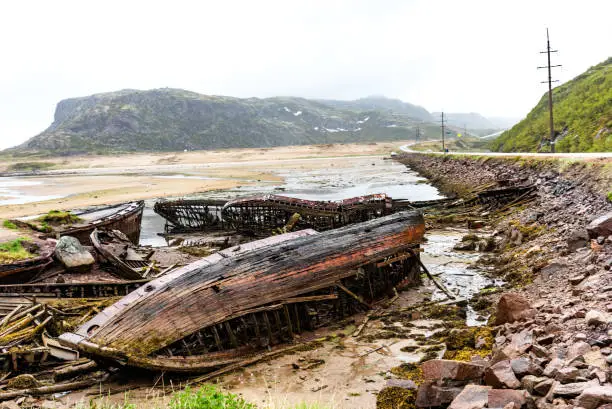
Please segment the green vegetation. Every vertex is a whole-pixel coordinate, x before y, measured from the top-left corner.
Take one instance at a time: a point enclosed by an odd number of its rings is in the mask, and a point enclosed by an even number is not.
[[[423,139],[437,137],[439,129],[427,111],[420,107],[386,99],[350,101],[345,104],[337,101],[318,101],[292,97],[256,98],[246,99],[204,95],[178,89],[157,89],[148,91],[126,90],[61,101],[57,104],[54,125],[15,149],[7,150],[5,154],[33,159],[42,158],[41,154],[74,154],[143,151],[176,151],[204,149],[265,147],[294,145],[405,140],[415,135],[416,126],[420,125]],[[420,112],[424,119],[414,115],[396,115],[406,111]],[[390,111],[386,106],[392,106],[395,111]]]
[[[555,146],[557,152],[612,151],[612,56],[604,62],[591,68],[572,80],[554,89],[553,94],[555,129],[558,135]],[[518,151],[535,151],[540,149],[540,141],[549,134],[548,97],[546,93],[535,108],[528,114],[526,118],[491,143],[492,150],[509,152]],[[546,147],[541,150],[550,150]]]
[[[68,211],[52,210],[47,213],[47,214],[42,216],[37,219],[40,222],[44,224],[57,225],[68,225],[77,223],[82,221],[82,219]]]
[[[14,240],[0,244],[0,263],[9,263],[34,257],[35,256],[23,247],[23,243],[27,242],[29,240],[25,238],[19,238]]]
[[[256,409],[255,405],[248,403],[236,395],[222,392],[213,385],[205,385],[197,390],[193,390],[189,387],[173,396],[169,406],[170,409]]]
[[[9,220],[4,220],[2,224],[4,228],[10,229],[14,230],[18,228],[16,224]]]
[[[18,162],[10,165],[7,169],[7,171],[12,172],[34,172],[47,169],[53,167],[54,165],[53,163],[45,162]]]
[[[612,191],[611,191],[607,193],[607,200],[610,202],[612,202]]]

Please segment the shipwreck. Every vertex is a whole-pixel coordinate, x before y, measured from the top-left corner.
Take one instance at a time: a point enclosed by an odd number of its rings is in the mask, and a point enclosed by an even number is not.
[[[125,365],[161,371],[182,372],[205,372],[235,364],[248,357],[259,356],[294,343],[307,338],[310,331],[371,307],[373,302],[384,297],[398,285],[419,284],[419,246],[423,238],[425,227],[422,212],[413,210],[393,214],[323,232],[308,229],[269,237],[223,250],[151,281],[107,308],[73,332],[62,334],[59,341],[99,360],[108,360]]]

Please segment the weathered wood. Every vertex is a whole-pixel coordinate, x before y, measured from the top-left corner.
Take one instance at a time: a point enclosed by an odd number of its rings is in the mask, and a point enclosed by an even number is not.
[[[101,354],[104,347],[106,357],[129,354],[133,362],[141,360],[204,328],[210,328],[214,334],[216,325],[251,313],[261,308],[268,342],[277,341],[277,331],[272,328],[267,315],[270,305],[282,307],[284,301],[315,296],[317,291],[329,292],[342,280],[356,275],[360,267],[385,260],[418,245],[424,234],[424,221],[420,212],[403,212],[355,225],[348,226],[318,234],[300,237],[260,248],[256,251],[220,257],[213,262],[197,262],[152,281],[79,328],[75,334],[65,334],[61,338],[80,349],[86,343],[88,353]],[[343,291],[359,296],[342,283]],[[219,349],[223,348],[223,341],[219,339]],[[328,294],[320,294],[332,300]],[[388,273],[383,278],[388,279]]]
[[[3,401],[23,396],[38,396],[74,390],[85,388],[102,382],[109,376],[105,375],[104,377],[88,379],[81,381],[73,382],[40,387],[0,393],[0,401]]]

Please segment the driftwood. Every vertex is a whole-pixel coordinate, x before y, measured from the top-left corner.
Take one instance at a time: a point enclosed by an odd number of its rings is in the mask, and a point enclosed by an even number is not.
[[[80,381],[54,385],[7,392],[0,393],[0,401],[3,401],[23,396],[38,396],[86,388],[102,382],[108,378],[107,373],[103,376],[98,378],[93,378]]]

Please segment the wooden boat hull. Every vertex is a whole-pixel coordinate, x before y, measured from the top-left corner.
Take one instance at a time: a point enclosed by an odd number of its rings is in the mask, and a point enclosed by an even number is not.
[[[109,216],[92,221],[82,226],[69,227],[59,232],[59,236],[70,236],[75,237],[84,245],[92,245],[90,238],[91,233],[97,228],[104,228],[114,230],[118,230],[124,233],[134,244],[138,244],[140,236],[142,216],[145,204],[143,200],[129,203],[129,205],[121,210]]]
[[[0,284],[9,283],[26,283],[32,280],[48,266],[53,262],[52,257],[53,250],[48,250],[43,254],[35,258],[30,259],[8,264],[0,264]]]
[[[407,280],[417,284],[419,277],[417,248],[424,235],[424,219],[419,211],[399,213],[366,222],[312,235],[282,240],[284,235],[270,237],[280,242],[233,255],[225,250],[214,262],[203,260],[192,264],[151,282],[107,309],[73,333],[63,334],[60,338],[65,344],[95,356],[112,359],[130,365],[159,370],[196,372],[230,364],[251,354],[260,353],[293,341],[294,334],[367,307],[371,301],[385,295],[391,287]]]

